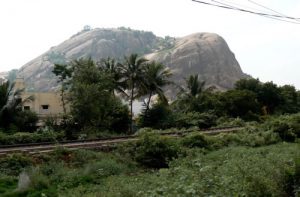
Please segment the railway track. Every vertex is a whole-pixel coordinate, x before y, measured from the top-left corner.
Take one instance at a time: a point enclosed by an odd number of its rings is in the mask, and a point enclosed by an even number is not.
[[[129,136],[115,137],[107,138],[103,139],[85,140],[63,141],[55,143],[50,142],[38,143],[25,144],[9,145],[0,146],[0,156],[7,155],[13,153],[22,153],[33,154],[50,152],[54,150],[55,148],[60,147],[69,148],[67,149],[73,150],[81,148],[88,149],[102,149],[108,147],[114,146],[114,145],[126,142],[134,141],[138,140],[138,137],[134,135],[127,135]],[[204,130],[199,130],[201,133],[209,135],[216,135],[214,134],[233,132],[241,130],[244,127],[224,127],[222,128],[216,128]],[[179,132],[160,133],[160,135],[168,136],[173,137],[180,137],[185,135],[189,133],[188,131],[183,131]]]

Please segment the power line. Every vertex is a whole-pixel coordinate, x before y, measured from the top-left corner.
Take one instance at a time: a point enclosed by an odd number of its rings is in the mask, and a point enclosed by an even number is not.
[[[295,22],[298,21],[298,20],[295,21],[282,19],[277,17],[271,16],[273,15],[269,15],[265,14],[267,15],[260,15],[260,16],[276,20],[295,24],[300,24],[300,20],[299,22]],[[234,10],[240,11],[238,10],[241,8],[233,6],[229,4],[223,3],[219,1],[214,0],[210,0],[216,3],[220,4],[224,6],[232,8]],[[241,6],[240,4],[239,6]],[[284,16],[283,18],[285,18]],[[224,0],[223,1],[224,3]]]
[[[222,2],[225,2],[233,5],[242,7],[253,10],[259,12],[263,12],[263,11],[256,8],[255,8],[248,6],[244,5],[234,2],[226,0],[222,0]]]
[[[283,20],[285,19],[296,20],[300,19],[300,18],[298,18],[287,16],[271,14],[260,12],[253,11],[245,9],[232,6],[228,5],[224,5],[224,3],[219,2],[219,4],[216,4],[203,1],[197,0],[191,0],[194,2],[203,4],[217,7],[222,8],[233,10],[244,12],[252,14],[256,14],[257,15],[266,17],[270,17],[274,19],[279,19],[286,22],[292,22],[290,23],[300,24],[300,23],[296,23],[298,22]]]
[[[249,2],[256,5],[266,9],[273,12],[281,15],[287,17],[289,16],[286,16],[286,15],[279,12],[273,9],[267,7],[263,5],[253,1],[252,0],[248,0]],[[298,18],[294,19],[300,22],[299,19],[300,18],[296,19]]]

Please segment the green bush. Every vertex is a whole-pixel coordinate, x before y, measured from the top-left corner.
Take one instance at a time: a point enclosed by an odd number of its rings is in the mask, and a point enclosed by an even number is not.
[[[196,148],[194,147],[202,148],[206,148],[210,145],[209,144],[205,136],[201,134],[192,134],[194,135],[190,135],[182,139],[181,144],[186,147],[191,148]]]
[[[232,147],[210,152],[204,152],[200,149],[193,149],[193,151],[189,151],[187,156],[179,158],[170,162],[168,169],[160,169],[159,171],[145,172],[129,176],[123,175],[111,177],[101,185],[92,186],[87,190],[83,190],[87,187],[76,188],[74,191],[81,192],[81,196],[139,196],[143,197],[150,196],[164,196],[168,197],[179,196],[288,196],[284,187],[285,183],[285,170],[294,169],[294,164],[293,157],[297,154],[298,148],[295,144],[285,143],[278,144],[264,147],[255,148],[243,147]],[[68,196],[73,196],[70,192]]]
[[[40,132],[31,133],[25,132],[18,132],[13,134],[9,134],[1,133],[0,131],[0,145],[7,145],[20,144],[29,143],[48,142],[53,142],[57,140],[62,140],[64,136],[65,135],[61,132],[45,131]]]
[[[38,120],[37,114],[34,112],[28,110],[26,111],[22,111],[18,112],[15,118],[14,122],[16,126],[17,126],[19,131],[35,131],[36,129],[36,124]]]
[[[295,114],[293,115],[284,115],[272,118],[270,118],[262,125],[262,129],[269,130],[271,130],[276,133],[280,136],[282,140],[290,142],[293,142],[297,139],[295,138],[300,138],[300,114]]]
[[[159,135],[151,134],[144,134],[138,142],[136,143],[135,148],[134,157],[137,162],[147,167],[154,168],[163,168],[168,167],[168,162],[173,159],[178,157],[179,152],[179,148],[177,144],[171,140],[164,137],[160,137]]]
[[[300,196],[300,155],[298,155],[295,159],[295,166],[294,171],[291,178],[292,182],[290,183],[292,183],[292,187],[290,188],[292,188],[294,193],[292,194],[295,196]]]
[[[0,180],[0,195],[5,193],[10,190],[14,190],[15,189],[17,185],[17,181],[16,178],[9,176],[1,175]]]
[[[273,132],[278,133],[282,140],[290,142],[294,142],[297,136],[296,135],[290,127],[288,123],[286,122],[281,122],[277,121],[279,122],[275,122],[273,126]]]
[[[174,122],[173,112],[171,110],[169,106],[161,102],[157,102],[159,103],[154,104],[148,111],[146,115],[144,111],[142,114],[139,118],[137,123],[140,128],[144,127],[148,127],[156,129],[166,129],[172,127]]]
[[[225,117],[221,117],[216,121],[217,127],[242,127],[246,125],[245,121],[243,119],[239,118],[233,118]]]
[[[216,121],[217,117],[214,114],[210,113],[189,112],[188,112],[186,113],[180,113],[176,114],[174,122],[174,126],[178,128],[187,128],[196,126],[200,128],[208,128],[216,125]]]
[[[17,175],[25,168],[33,164],[33,160],[30,158],[24,155],[20,154],[11,154],[7,156],[0,159],[0,172],[4,174],[11,175]]]

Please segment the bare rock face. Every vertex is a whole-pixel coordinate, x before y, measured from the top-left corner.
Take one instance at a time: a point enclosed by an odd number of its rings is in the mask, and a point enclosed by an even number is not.
[[[173,38],[168,36],[164,38],[155,36],[152,32],[148,32],[133,30],[126,28],[119,28],[117,29],[103,29],[83,30],[64,42],[24,65],[19,71],[18,75],[24,78],[26,83],[31,91],[50,91],[57,88],[56,77],[52,74],[52,70],[55,63],[66,63],[72,60],[84,57],[90,57],[95,60],[110,57],[121,59],[126,55],[133,53],[137,53],[144,56],[150,60],[155,60],[163,63],[173,71],[173,79],[181,85],[186,77],[191,74],[199,74],[201,80],[205,80],[207,85],[213,85],[220,89],[227,89],[232,88],[234,83],[238,80],[247,76],[242,71],[234,55],[230,50],[224,39],[216,34],[208,33],[197,33],[181,38]]]
[[[184,78],[185,78],[192,74],[198,74],[200,79],[205,81],[208,86],[214,86],[221,90],[232,88],[236,81],[247,76],[242,71],[234,55],[230,50],[224,39],[216,34],[210,33],[196,33],[177,40],[174,47],[150,54],[146,56],[149,59],[164,63],[167,66],[173,71],[173,80],[180,84],[184,83]]]

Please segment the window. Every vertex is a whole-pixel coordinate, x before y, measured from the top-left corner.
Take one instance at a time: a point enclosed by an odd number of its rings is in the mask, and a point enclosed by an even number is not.
[[[44,110],[48,110],[49,109],[49,105],[42,105],[42,109]]]
[[[30,110],[30,106],[24,106],[24,110]]]

